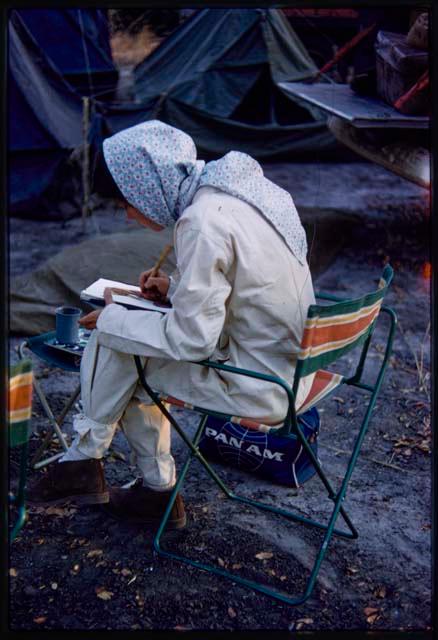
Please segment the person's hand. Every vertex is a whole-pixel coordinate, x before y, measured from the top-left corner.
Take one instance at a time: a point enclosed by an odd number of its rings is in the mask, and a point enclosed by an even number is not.
[[[163,301],[166,299],[169,288],[170,282],[169,276],[159,269],[155,276],[151,276],[152,268],[141,273],[139,279],[139,285],[141,290],[141,294],[144,298],[155,301]]]
[[[99,316],[103,309],[97,309],[84,316],[79,319],[79,324],[87,330],[91,330],[96,328],[97,320]],[[105,288],[104,293],[104,297],[105,305],[111,304],[113,301],[112,292],[110,288]]]
[[[97,319],[102,311],[102,309],[97,309],[84,316],[79,319],[79,324],[83,327],[88,330],[92,330],[96,328]]]
[[[113,303],[112,291],[110,287],[109,289],[108,287],[104,289],[104,297],[105,305],[109,305],[109,304]]]

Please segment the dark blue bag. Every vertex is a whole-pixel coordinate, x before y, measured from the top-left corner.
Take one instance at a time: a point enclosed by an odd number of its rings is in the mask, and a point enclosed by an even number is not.
[[[311,478],[315,474],[315,470],[306,452],[293,433],[290,438],[281,438],[276,435],[252,430],[230,422],[224,423],[221,419],[209,416],[206,423],[199,445],[200,452],[209,460],[232,466],[254,474],[272,482],[290,487],[297,487]],[[317,439],[320,421],[318,412],[316,408],[312,408],[298,417],[299,424],[316,457],[317,454]]]

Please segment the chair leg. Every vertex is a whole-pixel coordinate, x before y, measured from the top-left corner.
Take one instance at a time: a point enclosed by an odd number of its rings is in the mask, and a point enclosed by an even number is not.
[[[344,500],[350,478],[354,469],[368,426],[378,393],[378,388],[374,388],[354,446],[350,460],[340,488],[337,494],[329,495],[334,501],[334,506],[327,525],[285,510],[235,494],[227,488],[197,449],[206,417],[202,417],[194,439],[190,444],[190,451],[174,489],[154,540],[154,549],[161,556],[177,560],[255,590],[279,601],[292,606],[300,605],[307,600],[312,593],[324,558],[333,534],[346,538],[353,539],[357,537],[357,532],[345,511],[344,518],[351,531],[347,532],[335,528],[336,520],[343,510],[342,504]],[[160,545],[161,536],[165,528],[177,494],[183,483],[193,458],[197,458],[210,476],[224,491],[229,498],[310,526],[325,530],[325,535],[320,545],[306,586],[301,596],[293,598],[283,592],[277,591],[255,581],[246,579],[213,565],[210,565],[164,549]],[[177,425],[180,432],[181,427]]]
[[[295,426],[296,435],[298,438],[311,461],[319,478],[328,492],[328,498],[336,503],[337,495],[323,470],[319,461],[303,434],[297,422]],[[339,511],[345,523],[350,531],[350,533],[334,530],[335,534],[345,538],[354,539],[358,539],[358,533],[350,518],[343,507],[342,505]],[[327,529],[329,525],[322,525],[314,521],[294,515],[288,516],[292,519],[318,528]]]
[[[297,605],[302,603],[311,595],[322,561],[327,550],[328,542],[335,531],[345,537],[352,537],[351,534],[335,530],[334,526],[343,499],[343,495],[338,495],[329,525],[323,525],[284,510],[238,496],[229,490],[207,462],[198,452],[197,448],[207,416],[202,416],[197,430],[191,445],[188,457],[181,471],[154,539],[154,549],[158,555],[179,561],[214,574],[219,575],[240,584],[253,589],[289,605]],[[229,497],[251,505],[255,507],[263,509],[327,530],[305,590],[303,596],[296,598],[291,598],[287,595],[265,586],[257,582],[243,578],[218,567],[197,561],[162,548],[160,543],[162,535],[166,527],[176,497],[185,479],[189,468],[194,458],[198,458],[202,465],[211,477]],[[178,430],[182,428],[178,424]]]
[[[18,517],[12,530],[9,537],[9,542],[12,543],[25,523],[27,516],[27,511],[25,505],[21,505],[19,508],[19,512]]]
[[[319,571],[330,541],[334,534],[352,539],[357,537],[357,532],[348,516],[343,509],[342,505],[350,478],[358,457],[380,386],[381,378],[375,386],[352,453],[340,490],[335,494],[328,479],[322,469],[316,457],[298,427],[297,434],[306,449],[310,449],[310,457],[322,482],[329,492],[329,498],[335,502],[328,524],[319,523],[285,510],[278,509],[269,505],[238,496],[228,489],[214,471],[198,449],[198,444],[206,418],[202,417],[193,442],[188,438],[184,431],[146,382],[143,371],[136,355],[136,363],[142,385],[162,412],[166,416],[188,446],[190,451],[189,456],[183,468],[173,491],[154,540],[154,549],[159,555],[177,560],[216,575],[224,577],[234,582],[245,586],[291,606],[301,604],[309,598],[313,590]],[[293,598],[283,592],[277,591],[257,582],[240,577],[216,566],[203,563],[161,548],[160,539],[166,525],[178,491],[182,485],[193,458],[197,458],[214,481],[219,485],[229,498],[237,500],[261,509],[267,510],[305,524],[325,530],[325,534],[316,556],[306,587],[301,596]],[[349,528],[351,533],[343,532],[334,528],[336,521],[341,513]]]
[[[13,498],[12,503],[16,505],[18,509],[18,517],[10,534],[9,539],[11,544],[25,523],[27,516],[27,512],[25,504],[25,489],[27,470],[28,446],[28,441],[22,447],[20,462],[20,472],[18,488],[16,495]]]
[[[200,421],[192,443],[193,447],[188,456],[179,475],[175,486],[171,495],[165,512],[154,540],[154,547],[157,552],[161,554],[160,539],[165,528],[173,506],[180,488],[182,485],[188,470],[194,458],[202,459],[201,463],[212,478],[229,498],[233,497],[232,493],[201,455],[197,449],[198,444],[206,421],[208,416],[202,416]]]

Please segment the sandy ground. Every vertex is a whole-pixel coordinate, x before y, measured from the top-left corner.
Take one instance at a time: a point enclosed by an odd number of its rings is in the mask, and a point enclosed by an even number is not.
[[[322,269],[314,253],[315,288],[350,297],[373,288],[387,259],[395,267],[395,278],[386,302],[396,310],[400,322],[386,379],[344,505],[359,530],[358,541],[332,540],[312,597],[302,606],[293,608],[206,573],[154,555],[150,530],[110,520],[99,508],[32,508],[26,525],[10,550],[10,623],[13,629],[201,629],[234,630],[273,629],[286,631],[324,629],[427,629],[431,624],[431,597],[430,357],[429,349],[430,281],[425,277],[424,265],[428,258],[428,206],[425,191],[375,166],[364,163],[339,165],[283,164],[265,165],[266,174],[291,192],[304,219],[314,227],[312,251],[321,250],[334,236],[343,238],[336,257]],[[224,498],[196,462],[183,490],[188,518],[186,530],[166,534],[165,544],[184,553],[231,567],[244,576],[255,578],[294,595],[304,587],[321,535],[308,528],[238,507]],[[79,218],[58,222],[10,220],[10,272],[15,275],[35,268],[56,251],[96,233],[119,231],[124,219],[97,209],[84,236]],[[321,405],[322,426],[319,441],[319,456],[333,483],[339,484],[348,462],[348,455],[366,400],[361,391],[343,390]],[[300,513],[327,518],[327,494],[316,477],[297,491],[259,481],[228,468],[219,469],[236,492],[287,507],[296,507]],[[124,484],[136,476],[123,435],[118,433],[104,465],[110,484]],[[36,362],[36,370],[54,408],[59,412],[66,393],[75,387],[77,377]],[[371,380],[381,360],[386,326],[384,321],[377,327],[365,375]],[[37,400],[34,405],[32,452],[46,426]],[[193,433],[197,416],[177,410],[188,432]],[[186,455],[180,440],[174,437],[174,452],[179,469]],[[11,360],[17,359],[14,350],[21,338],[11,337]],[[16,476],[16,456],[12,457],[11,476]],[[71,432],[71,416],[65,424],[65,433]],[[343,364],[351,367],[350,357]]]

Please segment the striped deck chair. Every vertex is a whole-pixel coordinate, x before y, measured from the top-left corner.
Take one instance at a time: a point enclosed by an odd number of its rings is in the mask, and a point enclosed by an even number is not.
[[[11,367],[9,378],[8,408],[9,426],[9,448],[21,446],[20,468],[17,492],[9,494],[9,500],[18,510],[18,515],[10,534],[10,541],[13,541],[24,524],[26,518],[25,495],[25,490],[29,433],[29,427],[31,418],[32,400],[32,364],[30,360],[23,360]]]
[[[393,276],[393,269],[387,264],[380,279],[377,290],[356,299],[342,300],[330,295],[318,294],[317,298],[327,301],[324,305],[313,305],[309,307],[301,348],[292,385],[287,380],[207,360],[195,364],[275,383],[284,389],[289,401],[288,411],[282,424],[275,426],[262,424],[256,421],[243,419],[189,404],[183,400],[157,393],[147,384],[139,356],[134,356],[141,384],[172,425],[189,448],[189,456],[183,466],[154,540],[155,551],[162,556],[175,559],[206,571],[232,580],[237,583],[256,590],[289,605],[300,605],[311,595],[324,557],[333,534],[348,539],[357,539],[358,533],[343,506],[344,497],[363,442],[389,359],[397,320],[394,311],[382,303]],[[181,487],[193,459],[197,459],[229,499],[286,517],[290,520],[315,527],[325,532],[304,591],[293,597],[263,584],[229,572],[222,567],[211,565],[178,554],[163,548],[160,541],[177,494]],[[308,455],[333,504],[331,514],[327,522],[319,522],[296,513],[238,495],[228,488],[199,450],[198,445],[209,414],[260,431],[275,431],[276,435],[286,438],[298,438]],[[335,489],[322,468],[309,443],[304,436],[296,417],[325,398],[335,389],[344,384],[359,388],[370,394],[368,404],[353,447],[351,457],[340,487]],[[384,312],[389,318],[389,325],[384,356],[374,382],[369,384],[362,381],[365,362],[374,328],[380,312]],[[190,439],[167,408],[167,403],[193,410],[201,414],[201,419],[194,438]],[[345,376],[325,369],[353,349],[358,347],[358,361],[353,375]],[[295,406],[295,398],[299,383],[302,377],[315,373],[311,389],[301,406]],[[341,529],[335,527],[339,514],[346,525]]]

